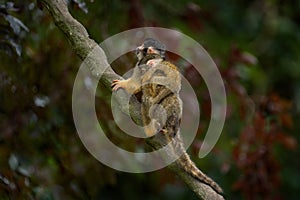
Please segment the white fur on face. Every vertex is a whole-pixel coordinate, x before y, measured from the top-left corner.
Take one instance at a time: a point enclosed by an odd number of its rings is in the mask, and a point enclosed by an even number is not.
[[[152,67],[154,67],[162,61],[162,59],[160,58],[156,59],[153,59],[148,61],[146,64]]]
[[[136,55],[139,61],[140,60],[143,58],[143,52],[142,52],[144,48],[144,45],[140,45],[142,46],[138,46],[136,49]]]

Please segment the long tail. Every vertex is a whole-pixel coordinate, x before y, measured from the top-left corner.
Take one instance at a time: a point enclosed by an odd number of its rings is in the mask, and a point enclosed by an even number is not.
[[[195,164],[190,158],[190,157],[186,152],[180,135],[178,130],[178,132],[175,136],[172,141],[174,145],[173,146],[174,149],[177,155],[180,154],[182,155],[176,160],[176,164],[178,165],[185,171],[193,177],[203,183],[209,186],[220,195],[223,195],[223,191],[221,187],[215,182],[210,178],[198,169]]]

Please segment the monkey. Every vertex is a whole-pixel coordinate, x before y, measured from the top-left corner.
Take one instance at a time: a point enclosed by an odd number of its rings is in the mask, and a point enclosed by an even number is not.
[[[199,170],[186,152],[180,135],[180,125],[182,114],[182,101],[179,95],[179,92],[181,88],[181,77],[178,68],[173,64],[165,60],[165,46],[155,39],[150,38],[145,40],[143,44],[136,49],[136,53],[138,60],[132,76],[126,80],[114,80],[112,84],[113,91],[122,88],[130,94],[135,94],[138,92],[142,92],[142,100],[141,113],[146,135],[150,137],[150,139],[157,134],[161,134],[165,140],[166,145],[171,142],[174,154],[181,156],[174,163],[194,178],[203,183],[209,186],[219,194],[224,195],[221,187],[210,178]]]
[[[150,39],[146,39],[143,44],[136,49],[136,54],[138,58],[138,61],[131,77],[125,80],[114,80],[112,86],[114,91],[120,88],[124,88],[127,93],[131,94],[135,94],[139,92],[143,89],[143,94],[145,90],[146,91],[151,92],[155,92],[158,94],[152,94],[151,103],[150,101],[150,95],[142,95],[141,107],[142,113],[142,120],[144,127],[145,132],[148,137],[153,136],[159,129],[166,119],[162,117],[162,113],[160,112],[162,107],[155,109],[156,117],[154,117],[154,112],[149,113],[150,109],[153,105],[157,105],[164,97],[172,93],[178,94],[181,87],[180,74],[176,66],[164,60],[165,46],[157,41]],[[145,89],[149,87],[142,87],[142,85],[147,85],[150,79],[152,80],[150,81],[158,84],[151,84],[150,91]],[[154,89],[159,87],[160,90]],[[163,86],[165,83],[167,87]],[[150,114],[152,119],[150,121]],[[176,106],[180,107],[179,105]]]

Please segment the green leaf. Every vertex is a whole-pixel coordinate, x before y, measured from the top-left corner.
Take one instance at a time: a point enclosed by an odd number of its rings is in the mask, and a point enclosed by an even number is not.
[[[7,40],[10,45],[15,51],[18,56],[21,56],[22,49],[21,45],[15,42],[12,38],[8,38]]]
[[[29,32],[29,29],[18,19],[10,15],[4,15],[5,20],[8,22],[9,22],[10,26],[13,30],[16,35],[19,35],[21,31],[21,29],[23,29],[28,32]]]
[[[18,10],[14,7],[14,3],[12,2],[7,2],[4,4],[0,4],[0,10],[11,11],[16,11]]]
[[[19,173],[23,175],[23,176],[30,177],[30,172],[26,169],[22,167],[20,167],[17,169]]]
[[[72,0],[72,2],[76,4],[83,12],[87,14],[88,13],[88,9],[85,2],[80,0]]]
[[[11,154],[8,161],[9,165],[12,170],[16,170],[18,168],[19,164],[19,162],[17,158],[14,154]]]

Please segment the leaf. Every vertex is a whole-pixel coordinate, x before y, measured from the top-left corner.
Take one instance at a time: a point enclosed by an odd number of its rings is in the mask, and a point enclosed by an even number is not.
[[[9,165],[12,170],[16,170],[18,168],[19,164],[19,162],[17,158],[14,154],[11,154],[8,161]]]
[[[291,150],[296,150],[298,145],[297,142],[297,141],[294,137],[287,135],[283,133],[280,133],[278,136],[278,141],[288,149]]]
[[[244,64],[249,64],[253,65],[257,64],[258,61],[256,57],[252,54],[248,52],[244,52],[241,54],[241,58],[240,58],[242,62],[246,63]]]
[[[17,55],[20,56],[22,51],[22,46],[16,42],[15,41],[12,37],[11,39],[7,34],[5,38],[6,39],[1,39],[0,37],[0,50],[4,51],[7,54],[11,56],[12,53],[11,50],[14,50]]]
[[[16,35],[19,35],[21,31],[21,28],[28,32],[29,32],[29,29],[18,19],[10,15],[4,15],[5,20],[8,22],[9,22],[10,26],[13,30]]]
[[[4,4],[0,4],[0,10],[2,10],[9,11],[7,10],[12,11],[16,11],[18,10],[14,7],[14,3],[12,2],[7,2]]]
[[[50,100],[49,97],[40,95],[39,96],[35,96],[34,101],[35,105],[38,107],[45,107],[48,103],[49,105]]]
[[[26,169],[22,167],[19,167],[18,170],[18,172],[24,176],[29,177],[30,177],[30,172]]]
[[[72,0],[72,2],[78,6],[83,12],[87,14],[88,13],[88,9],[85,2],[80,0]]]
[[[15,42],[12,38],[8,38],[8,40],[7,38],[8,42],[10,45],[15,51],[18,56],[21,56],[22,49],[21,45]]]

